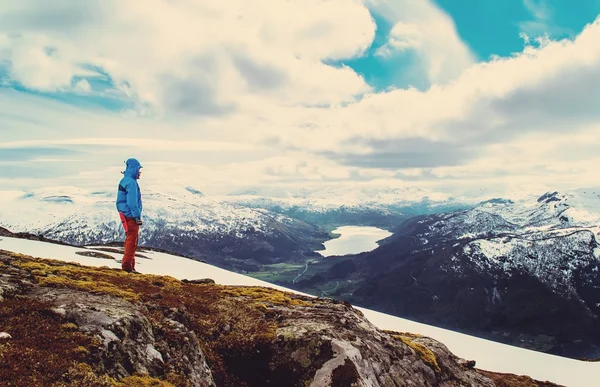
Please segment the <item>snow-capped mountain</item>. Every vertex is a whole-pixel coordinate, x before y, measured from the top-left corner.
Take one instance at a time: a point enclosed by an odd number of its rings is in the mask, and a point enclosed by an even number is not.
[[[217,201],[203,195],[199,190],[188,188],[173,188],[166,193],[145,189],[144,194],[143,225],[140,231],[140,243],[173,251],[220,264],[225,267],[237,267],[241,270],[250,270],[259,263],[271,263],[280,260],[291,260],[309,254],[327,235],[318,231],[316,227],[289,217],[262,209],[253,209],[236,204]],[[70,187],[55,187],[29,192],[4,192],[1,197],[0,225],[14,232],[28,232],[72,244],[107,243],[124,240],[124,233],[116,210],[114,192],[90,192]]]
[[[458,236],[458,241],[467,240],[460,255],[467,257],[482,271],[502,271],[508,275],[513,269],[518,269],[536,277],[555,291],[566,297],[577,294],[576,271],[596,264],[600,258],[599,240],[600,230],[600,189],[598,190],[581,190],[563,194],[556,192],[544,194],[535,201],[527,201],[516,204],[505,203],[485,205],[472,210],[459,213],[457,217],[449,217],[431,225],[433,230],[440,226],[441,235],[445,235],[444,230],[461,230],[464,234]],[[459,257],[452,257],[453,262]]]
[[[349,258],[339,258],[322,263],[321,273],[289,286],[312,292],[337,287],[334,296],[386,312],[499,340],[567,356],[600,357],[600,189],[564,192],[550,192],[536,198],[518,200],[492,200],[467,210],[415,217],[405,222],[387,242],[372,252]]]
[[[391,228],[411,216],[465,208],[478,202],[478,199],[456,198],[448,194],[414,188],[372,188],[362,187],[349,187],[289,190],[268,188],[258,188],[232,192],[230,195],[219,197],[219,200],[235,203],[254,208],[263,208],[323,226],[338,225],[370,225]]]

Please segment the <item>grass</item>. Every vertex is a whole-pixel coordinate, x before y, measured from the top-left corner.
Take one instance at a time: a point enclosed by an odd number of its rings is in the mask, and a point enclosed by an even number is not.
[[[73,329],[64,319],[51,312],[48,304],[30,299],[7,298],[0,305],[0,330],[9,332],[13,338],[0,344],[0,380],[12,386],[45,386],[55,383],[67,385],[75,380],[83,382],[86,378],[92,380],[85,375],[75,372],[79,365],[88,361],[90,352],[102,344],[90,336]],[[111,379],[101,378],[109,385]]]
[[[264,281],[273,282],[281,281],[284,282],[290,282],[300,274],[303,270],[304,272],[305,264],[295,264],[277,263],[279,264],[264,265],[260,268],[263,270],[256,272],[250,272],[246,274],[252,277]]]

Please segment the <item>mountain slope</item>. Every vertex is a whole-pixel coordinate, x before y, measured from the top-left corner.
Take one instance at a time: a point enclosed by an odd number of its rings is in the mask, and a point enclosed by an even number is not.
[[[569,359],[526,350],[489,341],[383,314],[367,309],[355,307],[373,324],[380,329],[398,332],[411,332],[435,338],[448,346],[452,352],[465,359],[476,359],[478,367],[503,372],[499,376],[503,381],[497,385],[536,386],[529,379],[511,376],[507,374],[527,374],[541,380],[549,380],[572,387],[588,387],[590,380],[600,379],[600,368],[597,364]],[[180,279],[193,279],[209,277],[215,280],[217,284],[255,286],[281,290],[287,292],[291,290],[245,276],[227,271],[208,264],[164,253],[145,250],[141,252],[145,258],[139,259],[139,266],[143,272],[169,276]],[[35,256],[52,257],[61,261],[72,262],[99,267],[119,268],[119,264],[113,260],[121,255],[115,252],[91,248],[78,248],[29,240],[6,237],[0,239],[0,249],[19,252]],[[515,379],[520,384],[509,384]],[[95,252],[103,255],[90,254]]]
[[[256,270],[260,264],[293,261],[304,262],[304,255],[313,256],[313,251],[328,236],[315,227],[298,220],[262,209],[252,209],[238,205],[214,201],[189,187],[166,194],[150,191],[144,191],[143,227],[140,232],[140,244],[166,249],[239,270]],[[5,201],[0,219],[0,225],[12,231],[28,232],[72,244],[108,243],[125,239],[115,207],[113,194],[101,192],[90,193],[69,187],[57,187],[26,193],[16,193]]]
[[[198,386],[348,386],[352,385],[443,386],[459,384],[465,386],[502,386],[510,379],[514,386],[552,386],[529,378],[478,371],[473,363],[457,358],[442,344],[431,339],[412,334],[378,330],[350,305],[324,299],[316,299],[259,287],[236,287],[216,285],[210,281],[192,282],[180,281],[168,276],[134,275],[105,267],[95,268],[33,258],[0,250],[0,293],[3,307],[0,311],[4,330],[0,344],[0,377],[11,385],[47,385],[51,384],[101,386],[127,385]]]
[[[595,358],[600,357],[600,269],[598,236],[600,221],[600,192],[583,190],[565,194],[549,193],[536,199],[517,202],[503,201],[489,202],[469,210],[413,218],[402,225],[394,237],[375,251],[358,256],[325,262],[321,275],[288,285],[311,292],[339,285],[332,295],[356,304],[424,322],[542,351],[568,356]],[[353,268],[346,271],[332,270],[342,265]]]

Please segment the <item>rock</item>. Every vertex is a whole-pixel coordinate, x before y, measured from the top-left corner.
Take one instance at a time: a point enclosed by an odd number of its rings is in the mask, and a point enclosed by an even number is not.
[[[19,284],[6,293],[0,314],[8,329],[17,337],[27,336],[29,348],[25,354],[16,346],[1,346],[0,379],[11,385],[33,385],[42,378],[52,385],[87,385],[108,386],[144,375],[144,385],[159,385],[163,380],[178,386],[288,386],[293,387],[386,386],[495,387],[509,380],[512,386],[545,386],[525,377],[484,372],[474,368],[475,362],[457,358],[442,344],[432,339],[412,334],[379,330],[350,304],[327,299],[317,299],[260,287],[194,286],[197,282],[176,280],[165,276],[139,275],[134,279],[118,270],[93,268],[44,260],[38,260],[16,255],[9,259],[0,251],[0,289],[9,289],[5,284]],[[30,367],[32,371],[28,375],[11,372],[16,365]],[[49,354],[47,340],[56,340]],[[41,328],[32,330],[21,326]],[[149,296],[161,293],[159,298]]]
[[[198,284],[215,284],[215,282],[214,280],[209,278],[204,278],[206,279],[200,279],[190,280],[184,279],[181,281],[185,283]]]
[[[463,386],[479,386],[494,387],[495,383],[473,370],[466,370],[457,363],[458,358],[449,352],[446,347],[432,339],[380,331],[375,327],[361,314],[355,313],[355,309],[345,304],[329,301],[322,304],[300,310],[278,307],[274,310],[283,316],[282,327],[277,330],[277,339],[274,344],[274,350],[278,357],[297,364],[298,369],[307,368],[319,364],[310,387],[323,387],[343,385],[371,386],[439,386],[450,385],[454,381]]]
[[[463,367],[471,369],[475,367],[477,361],[473,360],[458,359],[457,361],[459,365],[463,366]]]
[[[62,317],[66,317],[66,309],[65,311],[64,307],[55,307],[57,308],[52,308],[51,311],[58,315]]]
[[[17,280],[13,277],[6,274],[2,274],[4,275],[0,275],[0,302],[6,297],[10,297],[20,292],[24,287],[31,286],[31,282],[26,280]]]
[[[7,340],[12,339],[12,337],[9,333],[5,332],[0,332],[0,340]]]
[[[195,386],[213,386],[214,382],[203,352],[194,333],[186,329],[179,333],[192,344],[174,349],[173,345],[155,337],[153,324],[148,318],[145,308],[113,296],[91,294],[70,289],[40,288],[35,290],[35,297],[46,302],[59,306],[58,309],[66,310],[65,318],[75,323],[81,331],[91,333],[101,338],[105,350],[100,354],[102,364],[107,374],[118,380],[136,373],[152,375],[160,375],[165,373],[163,355],[156,348],[162,348],[172,362],[181,362],[186,364],[186,378]]]

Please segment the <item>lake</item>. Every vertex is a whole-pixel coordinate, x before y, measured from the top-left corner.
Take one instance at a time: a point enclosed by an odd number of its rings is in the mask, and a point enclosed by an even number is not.
[[[326,257],[337,255],[341,255],[356,254],[371,251],[378,247],[377,241],[384,239],[392,235],[389,231],[374,227],[350,226],[344,226],[333,230],[333,234],[340,234],[340,237],[324,242],[325,250],[315,251]]]

